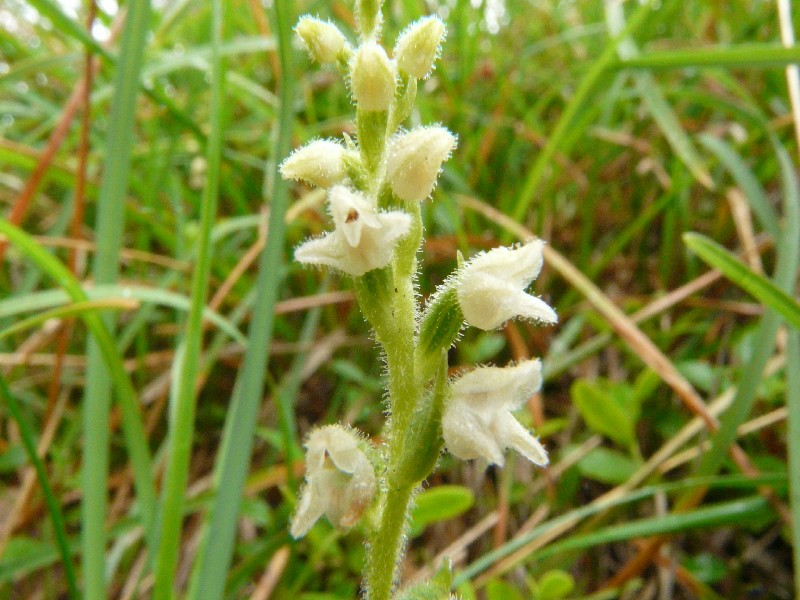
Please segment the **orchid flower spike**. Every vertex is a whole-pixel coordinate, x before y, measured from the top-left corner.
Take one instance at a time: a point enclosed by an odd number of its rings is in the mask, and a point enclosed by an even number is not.
[[[512,317],[520,317],[545,323],[556,323],[558,318],[554,310],[540,298],[527,294],[524,289],[539,275],[543,262],[542,250],[544,243],[540,240],[536,240],[515,248],[499,247],[477,255],[464,265],[457,284],[458,299],[465,319],[468,324],[483,330],[494,330]]]
[[[361,193],[342,186],[335,186],[330,189],[328,194],[330,209],[336,228],[323,237],[306,241],[295,250],[295,258],[302,263],[329,266],[340,270],[352,276],[360,276],[371,270],[387,266],[391,261],[394,245],[411,230],[411,217],[403,211],[378,212],[371,201]]]
[[[363,450],[359,447],[363,442],[356,434],[340,425],[331,425],[313,430],[306,441],[306,480],[296,512],[292,519],[290,533],[296,539],[304,536],[318,519],[324,514],[335,527],[346,528],[354,526],[372,502],[376,489],[376,479],[373,467]]]
[[[446,447],[451,454],[464,460],[479,458],[490,464],[502,466],[504,462],[503,451],[507,448],[513,448],[538,466],[548,465],[547,453],[542,444],[512,416],[511,411],[521,407],[542,384],[540,360],[528,360],[506,368],[480,367],[468,373],[451,384],[451,396],[445,407],[442,420],[442,429]]]

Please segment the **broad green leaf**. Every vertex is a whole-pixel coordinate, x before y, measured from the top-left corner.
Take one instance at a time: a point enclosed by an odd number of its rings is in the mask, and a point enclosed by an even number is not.
[[[635,471],[638,465],[635,461],[620,452],[606,448],[597,448],[581,459],[578,464],[578,468],[583,475],[594,480],[609,484],[619,484],[627,480]]]
[[[472,491],[466,487],[454,485],[442,485],[421,492],[416,498],[412,518],[411,536],[419,535],[429,524],[450,519],[462,514],[472,507],[475,499]]]
[[[615,396],[597,383],[593,383],[586,380],[579,380],[572,385],[571,395],[575,404],[588,426],[594,431],[603,435],[627,448],[632,447],[635,443],[634,427],[636,418],[630,412],[631,407],[627,401],[621,399],[622,395]]]
[[[538,600],[559,600],[566,597],[571,594],[575,587],[575,582],[573,577],[565,571],[556,569],[546,572],[540,579],[538,583]]]
[[[501,580],[493,579],[486,584],[486,596],[487,600],[522,600],[522,595],[518,590],[509,584]]]
[[[791,325],[796,329],[800,329],[800,305],[797,301],[766,278],[755,273],[723,247],[703,235],[695,233],[685,233],[682,238],[691,251],[709,265],[720,270],[726,277],[749,293],[762,303],[777,312]]]

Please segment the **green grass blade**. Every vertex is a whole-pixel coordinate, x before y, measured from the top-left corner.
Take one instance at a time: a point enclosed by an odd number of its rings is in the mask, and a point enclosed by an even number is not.
[[[106,363],[123,415],[122,424],[133,470],[137,496],[137,501],[143,526],[151,535],[155,512],[155,489],[152,477],[152,463],[147,439],[136,400],[135,391],[126,371],[122,359],[108,330],[98,315],[93,312],[84,312],[79,315],[91,333],[100,350],[100,355]],[[6,236],[11,244],[52,278],[63,288],[73,302],[79,303],[89,301],[80,283],[64,265],[43,248],[29,235],[0,217],[0,233]]]
[[[214,500],[193,574],[189,599],[215,600],[222,597],[232,552],[243,487],[248,471],[258,408],[261,400],[274,323],[274,306],[277,301],[284,258],[283,251],[286,225],[285,217],[288,201],[288,189],[277,170],[279,161],[289,153],[293,120],[294,87],[291,48],[292,3],[285,0],[275,0],[273,7],[273,29],[277,35],[281,71],[280,108],[270,176],[272,183],[269,224],[266,245],[260,257],[255,300],[246,353],[238,376],[225,425],[222,447],[218,455],[214,473]]]
[[[732,406],[722,416],[720,429],[712,439],[712,447],[704,456],[698,468],[698,475],[711,475],[719,469],[736,435],[737,429],[750,414],[766,363],[773,351],[775,337],[779,324],[778,314],[769,309],[763,316],[754,341],[754,353],[742,374]],[[759,277],[758,281],[764,282],[788,298],[790,303],[794,302],[784,291],[794,290],[800,256],[800,246],[796,243],[800,236],[800,192],[793,166],[786,151],[778,144],[774,143],[781,169],[783,188],[783,202],[785,221],[783,232],[777,242],[778,255],[775,276],[775,284]],[[744,269],[747,278],[756,277],[749,269],[713,242],[697,236],[701,246],[710,244],[711,251],[738,270]],[[691,239],[693,234],[684,234]]]
[[[800,62],[800,48],[788,48],[771,44],[739,44],[728,47],[718,47],[656,51],[622,60],[612,66],[615,69],[681,69],[691,67],[705,67],[728,68],[742,67],[755,68],[769,68],[780,67]]]
[[[551,531],[567,524],[576,524],[587,518],[604,512],[612,508],[629,504],[652,497],[659,493],[679,492],[707,487],[716,488],[727,488],[756,489],[760,484],[773,486],[786,481],[785,475],[772,473],[751,477],[739,475],[725,476],[699,477],[676,482],[647,486],[602,502],[596,502],[571,511],[539,525],[480,557],[455,576],[453,583],[454,588],[484,571],[494,564]]]
[[[92,268],[95,283],[114,283],[118,275],[120,251],[124,228],[125,206],[134,136],[133,130],[139,86],[139,80],[150,17],[150,0],[137,0],[130,3],[121,42],[121,49],[114,76],[114,88],[104,170],[98,197],[95,233],[97,248]],[[99,342],[94,336],[89,341],[87,349],[88,364],[83,409],[84,459],[82,474],[84,497],[81,509],[84,594],[88,600],[100,600],[107,597],[105,574],[107,483],[109,464],[109,432],[108,423],[112,382]],[[106,314],[105,323],[108,331],[114,332],[113,318]],[[150,532],[152,524],[145,519],[145,530]]]
[[[685,513],[677,513],[618,524],[604,528],[589,534],[574,536],[569,539],[551,545],[544,549],[533,554],[536,558],[544,558],[572,550],[588,548],[603,544],[663,534],[672,534],[695,529],[717,527],[751,521],[770,515],[772,511],[767,501],[759,495],[749,498],[716,504]]]
[[[584,77],[543,148],[527,175],[516,198],[511,216],[515,221],[522,222],[534,198],[534,193],[540,186],[543,178],[552,162],[556,152],[568,136],[574,136],[573,125],[579,118],[579,113],[586,105],[604,75],[615,60],[618,45],[627,37],[634,34],[645,23],[648,16],[653,13],[649,2],[640,6],[629,20],[626,26],[619,36],[610,41]]]
[[[789,411],[787,440],[788,446],[788,465],[790,488],[790,504],[792,519],[791,534],[793,553],[795,590],[800,590],[800,332],[791,332],[788,339],[786,368],[787,376],[786,403]]]
[[[51,319],[61,319],[67,317],[72,317],[88,311],[109,310],[126,310],[131,308],[130,302],[122,300],[88,300],[88,301],[69,304],[39,313],[31,317],[17,321],[12,325],[0,331],[0,340],[5,338],[36,327]]]
[[[637,91],[654,120],[677,156],[701,184],[708,189],[713,189],[714,185],[710,175],[702,164],[702,160],[695,146],[667,101],[654,77],[648,72],[638,72],[633,75]],[[613,35],[621,35],[625,28],[624,8],[622,4],[610,0],[606,0],[605,9],[609,32]],[[618,45],[617,50],[620,57],[626,59],[639,55],[639,50],[630,37],[626,37]]]
[[[192,280],[191,306],[181,347],[179,363],[174,371],[172,406],[170,412],[169,443],[164,487],[162,495],[159,545],[154,566],[155,578],[153,597],[157,600],[169,600],[172,596],[181,538],[185,494],[194,433],[194,418],[196,406],[196,386],[202,346],[202,319],[208,292],[213,247],[211,237],[218,201],[224,120],[225,71],[220,49],[222,43],[224,22],[222,0],[213,0],[212,5],[211,34],[212,43],[211,64],[211,79],[210,132],[206,155],[208,168],[201,206],[200,223],[197,240],[197,258]]]
[[[0,393],[4,398],[11,414],[18,426],[24,447],[28,457],[35,469],[55,532],[56,540],[67,582],[70,598],[78,600],[80,596],[65,527],[65,523],[59,502],[56,499],[48,480],[44,466],[37,453],[37,445],[32,427],[24,415],[16,399],[11,392],[4,377],[0,373]]]
[[[800,329],[800,303],[769,280],[753,272],[726,249],[705,236],[695,233],[686,233],[683,237],[685,243],[695,254],[712,267],[718,269],[731,281],[748,292],[766,306],[774,310],[795,328]]]
[[[720,162],[730,173],[736,183],[740,187],[752,209],[758,218],[761,224],[770,234],[776,240],[780,238],[780,229],[777,215],[768,200],[765,191],[752,172],[738,153],[728,143],[721,139],[708,134],[699,134],[698,139],[704,147],[715,155]]]
[[[100,285],[85,289],[84,293],[90,302],[103,303],[107,306],[114,302],[121,304],[133,300],[155,305],[166,306],[181,311],[189,312],[191,305],[190,300],[184,295],[164,289],[131,285]],[[69,301],[69,296],[61,290],[44,290],[0,301],[0,319],[28,312],[52,309]],[[242,346],[246,346],[247,340],[238,328],[227,318],[205,306],[203,313],[203,318]],[[9,335],[8,330],[0,331],[0,338]],[[11,327],[15,329],[22,326],[18,323]]]

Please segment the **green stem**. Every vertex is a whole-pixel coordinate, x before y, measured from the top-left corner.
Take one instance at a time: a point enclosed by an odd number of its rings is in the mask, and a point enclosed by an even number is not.
[[[386,493],[386,497],[381,518],[380,525],[372,531],[369,542],[368,559],[366,582],[367,600],[390,600],[396,577],[397,567],[403,543],[406,515],[414,486],[394,487],[390,485]]]

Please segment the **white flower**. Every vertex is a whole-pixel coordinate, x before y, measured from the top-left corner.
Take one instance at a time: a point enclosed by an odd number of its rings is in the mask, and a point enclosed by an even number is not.
[[[387,178],[394,193],[400,198],[407,201],[420,201],[428,197],[434,189],[443,162],[449,157],[457,142],[456,137],[444,127],[430,126],[415,129],[397,136],[391,141],[387,163]]]
[[[441,19],[435,16],[427,16],[410,25],[398,38],[394,51],[394,56],[400,71],[418,79],[422,79],[428,76],[439,53],[441,44],[445,35],[445,26]]]
[[[542,384],[540,360],[529,360],[507,368],[480,367],[466,374],[451,385],[451,396],[445,407],[442,421],[443,435],[448,451],[455,456],[465,460],[480,458],[491,464],[504,465],[503,450],[512,447],[537,465],[544,466],[548,461],[546,450],[512,415],[511,411],[521,407]]]
[[[351,63],[351,85],[353,96],[361,109],[368,111],[381,111],[388,110],[394,98],[396,82],[395,67],[388,57],[384,49],[375,42],[366,42],[359,47]]]
[[[287,158],[283,162],[280,167],[280,172],[285,179],[302,180],[319,187],[326,188],[342,181],[346,175],[346,170],[344,162],[345,149],[342,145],[330,140],[315,140],[296,150]]]
[[[354,433],[339,425],[331,425],[314,430],[309,436],[306,445],[306,480],[296,512],[292,519],[290,532],[295,539],[305,535],[316,521],[324,514],[335,527],[344,528],[354,526],[369,506],[376,491],[376,479],[372,465],[364,452],[359,448],[360,440]]]
[[[299,21],[295,29],[312,58],[323,64],[336,62],[341,52],[347,49],[349,45],[345,37],[336,25],[310,16],[304,16]]]
[[[526,293],[525,289],[540,272],[543,262],[542,250],[544,243],[540,240],[535,240],[522,246],[514,248],[499,247],[477,255],[464,265],[457,284],[457,292],[461,309],[468,324],[484,330],[495,329],[511,318],[518,317],[549,323],[556,323],[558,319],[554,310],[541,299]]]
[[[296,249],[294,258],[303,263],[329,266],[354,276],[360,276],[371,270],[387,266],[391,260],[395,244],[411,230],[411,217],[403,211],[377,212],[370,200],[360,193],[341,186],[334,186],[328,193],[330,209],[335,225],[335,229],[321,238],[308,240]]]

